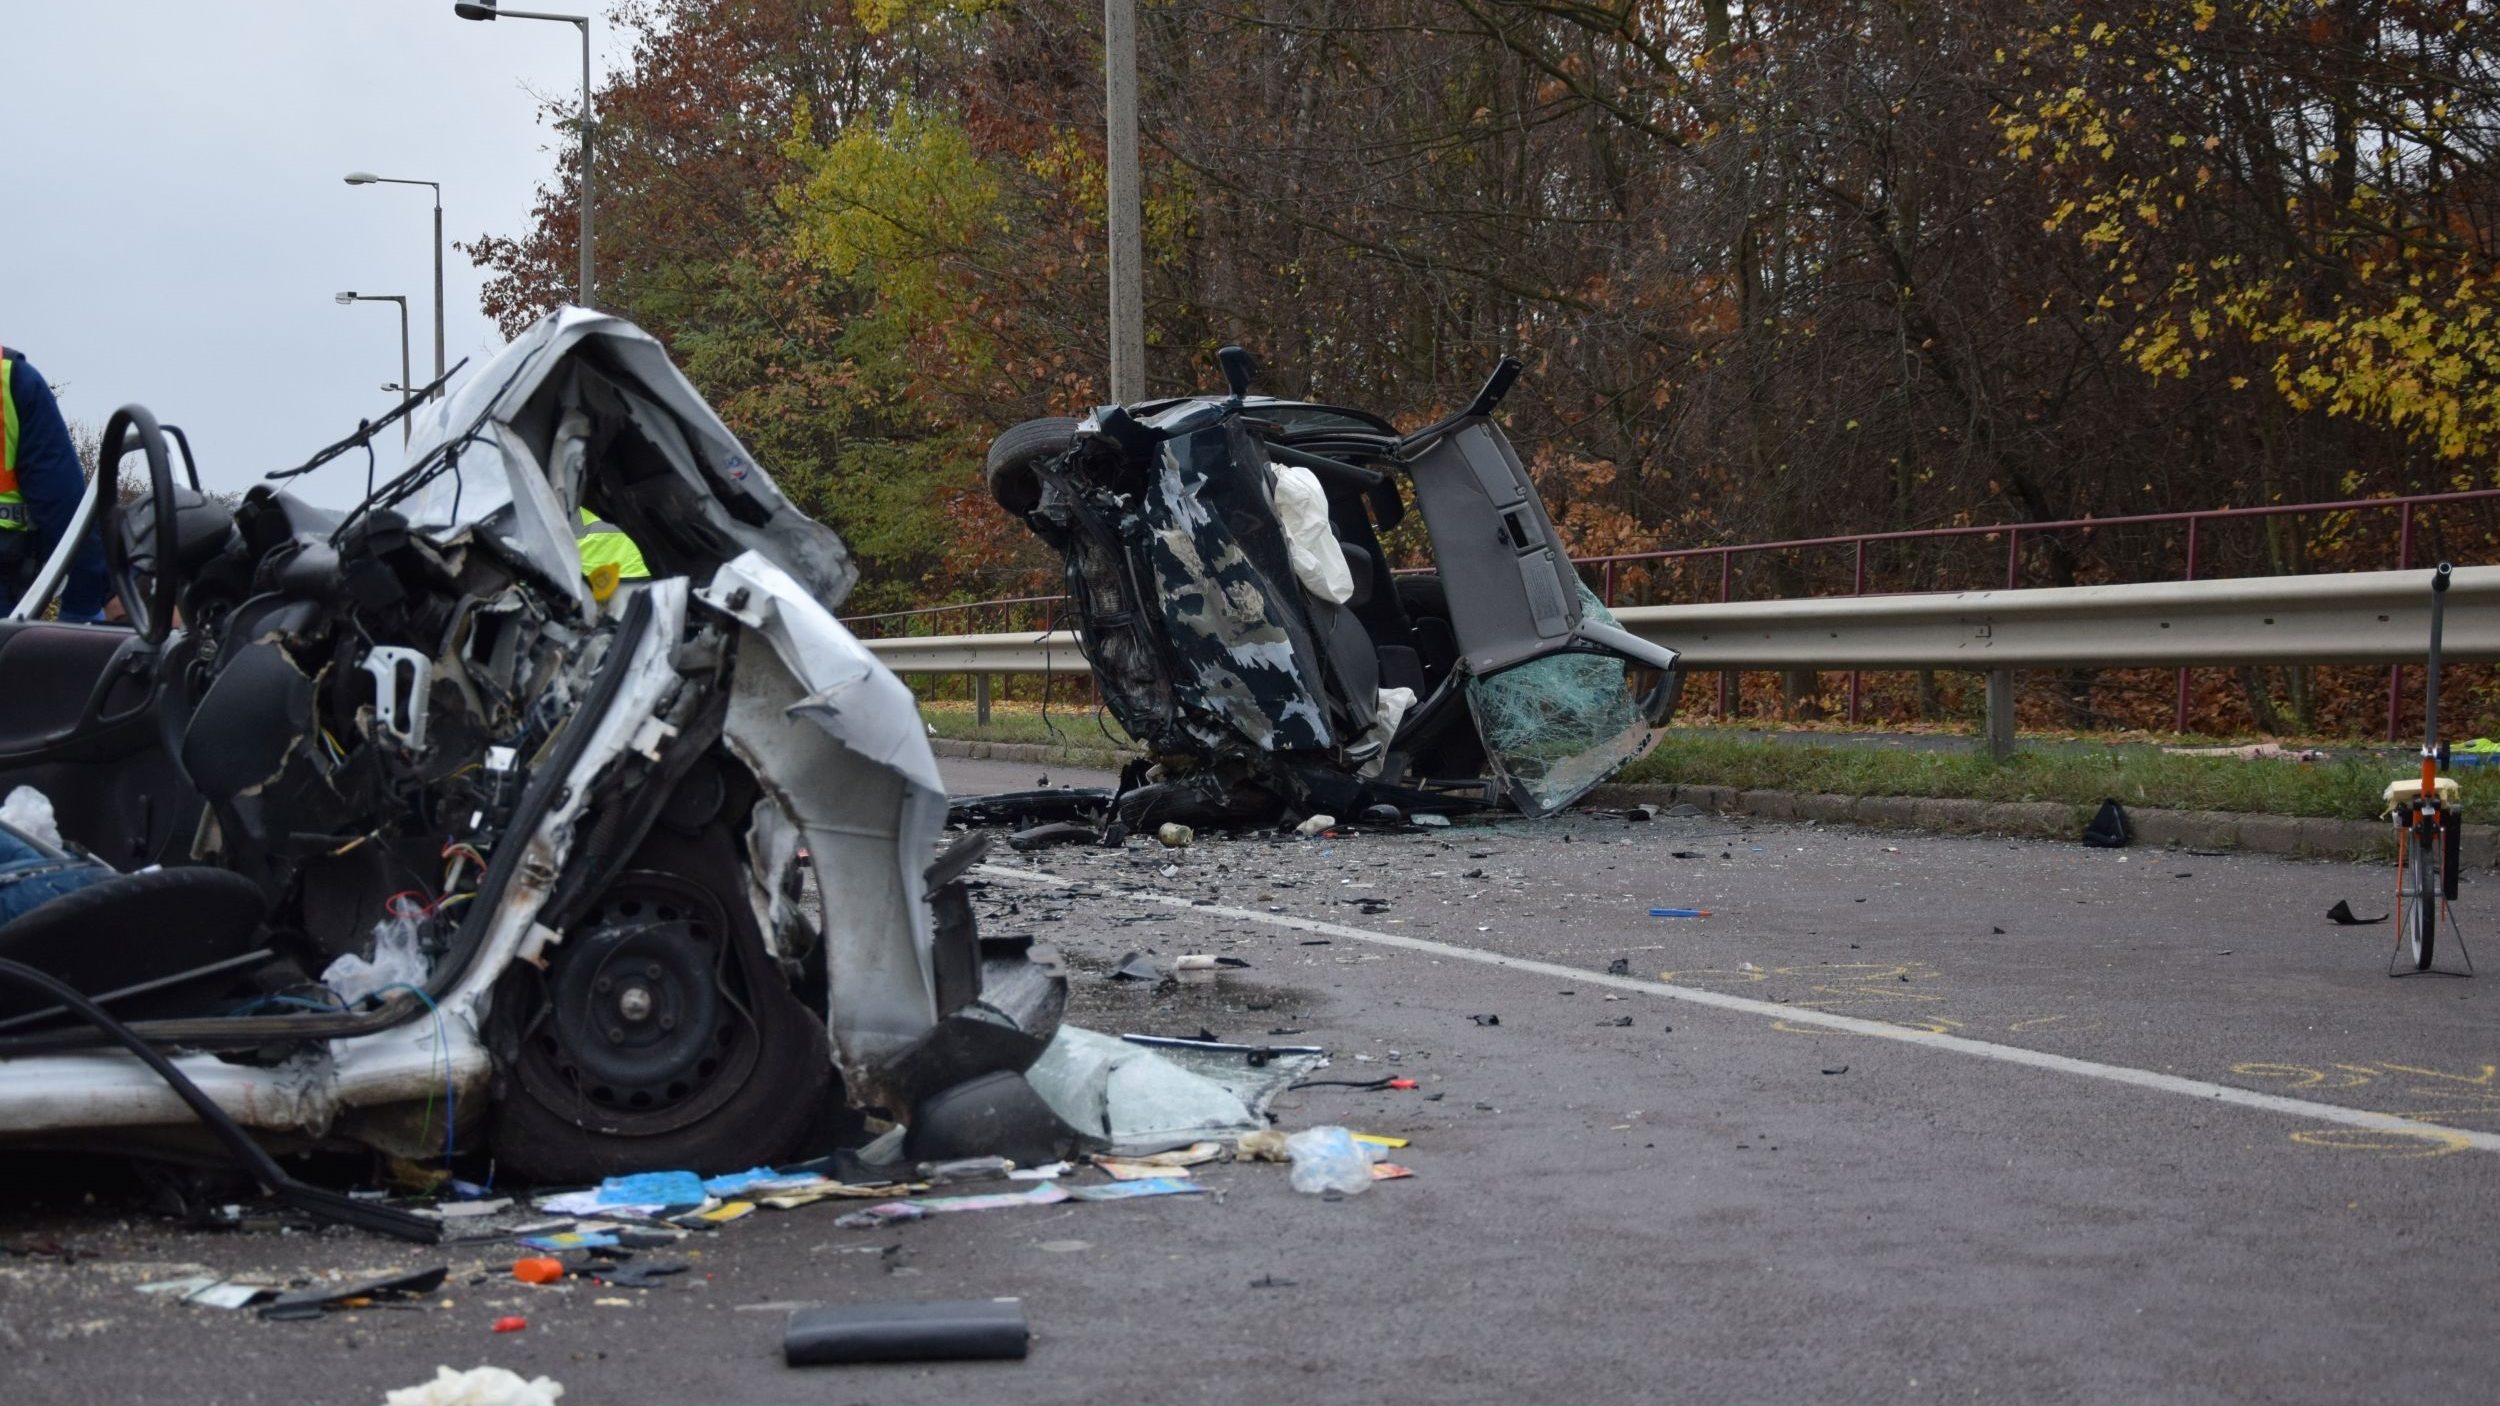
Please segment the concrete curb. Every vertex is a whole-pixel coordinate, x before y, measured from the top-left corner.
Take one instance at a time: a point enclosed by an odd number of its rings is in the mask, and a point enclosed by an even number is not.
[[[1624,808],[1639,804],[1696,806],[1706,813],[1748,815],[1768,819],[1852,824],[1950,834],[1993,834],[2076,841],[2098,806],[1882,796],[1855,797],[1694,785],[1603,785],[1583,803],[1597,808]],[[2393,858],[2393,828],[2384,820],[2350,820],[2169,809],[2129,808],[2127,813],[2137,846],[2232,850],[2303,858],[2386,860]],[[2500,826],[2467,825],[2461,838],[2467,868],[2500,866]]]
[[[1956,834],[1986,834],[2077,841],[2097,806],[2046,802],[2010,802],[1891,796],[1855,797],[1702,785],[1618,784],[1598,787],[1582,805],[1618,810],[1640,804],[1695,806],[1707,813]],[[2385,861],[2393,858],[2392,826],[2381,820],[2346,820],[2143,807],[2127,809],[2137,846],[2225,850],[2306,858]],[[1117,771],[1136,754],[1103,749],[932,738],[932,750],[939,756]],[[2500,868],[2500,826],[2467,825],[2461,840],[2467,868]]]

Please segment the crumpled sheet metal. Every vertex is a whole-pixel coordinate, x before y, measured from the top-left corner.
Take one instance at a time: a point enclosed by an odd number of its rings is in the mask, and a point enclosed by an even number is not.
[[[932,931],[923,870],[943,831],[948,802],[910,691],[793,578],[754,552],[723,565],[700,598],[734,618],[769,647],[742,652],[723,736],[798,826],[814,863],[820,894],[842,896],[821,906],[829,964],[828,1027],[839,1067],[858,1097],[881,1091],[881,1072],[928,1034],[937,1021]]]
[[[1259,471],[1264,458],[1247,430],[1217,426],[1165,441],[1150,489],[1158,504],[1147,520],[1161,523],[1149,543],[1159,601],[1183,675],[1177,680],[1182,707],[1226,720],[1234,731],[1195,728],[1209,748],[1225,750],[1246,739],[1265,751],[1320,750],[1335,745],[1320,687],[1319,656],[1294,612],[1278,604],[1280,592],[1298,591]],[[1274,541],[1245,537],[1236,530],[1246,524]],[[1253,557],[1273,557],[1273,570]]]
[[[553,583],[578,579],[579,560],[567,519],[555,533],[545,511],[562,469],[556,423],[539,394],[563,375],[568,356],[594,356],[601,372],[667,410],[681,434],[663,436],[662,448],[704,512],[707,526],[744,547],[771,552],[829,609],[838,607],[856,580],[856,570],[837,534],[795,510],[649,334],[616,317],[566,306],[532,325],[442,402],[417,412],[406,462],[416,464],[442,446],[459,455],[459,470],[437,478],[402,508],[413,524],[444,541],[523,499],[537,499],[534,511],[513,516],[517,537],[507,541]],[[744,515],[730,511],[724,500],[744,500],[751,510]]]

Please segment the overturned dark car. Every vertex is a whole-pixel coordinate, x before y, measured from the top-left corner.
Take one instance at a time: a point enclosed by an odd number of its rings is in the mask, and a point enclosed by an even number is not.
[[[1,827],[0,886],[45,885],[0,925],[0,1146],[200,1151],[206,1130],[275,1149],[350,1145],[416,1158],[489,1147],[503,1172],[566,1181],[649,1167],[730,1171],[787,1156],[816,1130],[875,1110],[944,1151],[950,1126],[1033,1113],[1017,1086],[1059,1029],[1066,982],[1045,951],[978,938],[963,883],[979,841],[940,851],[947,799],[910,692],[832,616],[855,574],[836,534],[795,510],[648,336],[617,319],[573,308],[547,317],[419,418],[407,470],[341,513],[264,484],[230,506],[179,481],[167,436],[135,406],[107,427],[106,463],[144,451],[149,491],[118,507],[90,492],[131,627],[42,620],[63,556],[0,626],[0,791],[48,799],[51,835]],[[577,539],[590,515],[631,535],[650,575],[585,574]]]
[[[1128,830],[1165,821],[1252,823],[1320,812],[1350,818],[1376,808],[1436,811],[1507,803],[1532,816],[1565,807],[1647,750],[1674,706],[1681,680],[1674,652],[1624,631],[1579,580],[1527,473],[1492,413],[1520,370],[1508,357],[1462,413],[1408,433],[1363,410],[1250,396],[1251,359],[1230,347],[1218,355],[1229,393],[1101,408],[1085,418],[1026,421],[996,439],[985,467],[990,494],[1064,557],[1080,638],[1107,708],[1149,756],[1123,780],[1116,817]],[[1410,495],[1428,530],[1433,570],[1394,575],[1380,539],[1404,520]]]

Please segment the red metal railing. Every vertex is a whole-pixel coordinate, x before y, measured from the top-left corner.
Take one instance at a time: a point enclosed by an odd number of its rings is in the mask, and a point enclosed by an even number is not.
[[[2098,533],[2117,528],[2184,527],[2183,580],[2195,580],[2204,566],[2205,530],[2214,524],[2292,516],[2388,512],[2398,513],[2394,570],[2411,567],[2417,517],[2425,510],[2454,504],[2500,501],[2500,488],[2434,494],[2061,520],[1884,531],[1744,544],[1692,547],[1574,558],[1576,566],[1596,574],[1595,588],[1606,605],[1617,605],[1618,586],[1628,571],[1646,567],[1654,585],[1656,568],[1717,558],[1718,600],[1734,600],[1737,559],[1845,548],[1851,552],[1851,595],[1869,595],[1869,546],[2004,537],[2006,589],[2023,586],[2026,546],[2037,546],[2047,534],[2074,532]],[[1017,606],[1042,615],[1045,630],[1066,596],[1029,596],[849,617],[844,622],[860,633],[883,632],[890,622],[912,623],[950,613],[987,611],[1009,616]],[[2189,669],[2179,670],[2173,728],[2185,731],[2190,699]],[[2388,736],[2396,738],[2403,668],[2390,670]],[[1848,719],[1858,721],[1863,700],[1862,675],[1852,672],[1849,684]],[[1733,675],[1721,673],[1718,708],[1723,716],[1733,710]],[[1013,629],[1021,626],[1002,622],[991,628]]]

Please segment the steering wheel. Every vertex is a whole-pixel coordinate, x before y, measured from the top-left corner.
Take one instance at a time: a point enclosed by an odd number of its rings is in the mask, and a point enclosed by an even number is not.
[[[131,624],[146,643],[161,643],[170,631],[176,608],[179,559],[174,478],[166,436],[150,410],[133,403],[114,411],[103,433],[98,475],[114,475],[102,489],[110,493],[118,482],[118,467],[134,432],[146,457],[149,475],[149,493],[135,504],[123,504],[115,492],[105,544],[108,570]],[[134,505],[148,509],[133,513]]]

